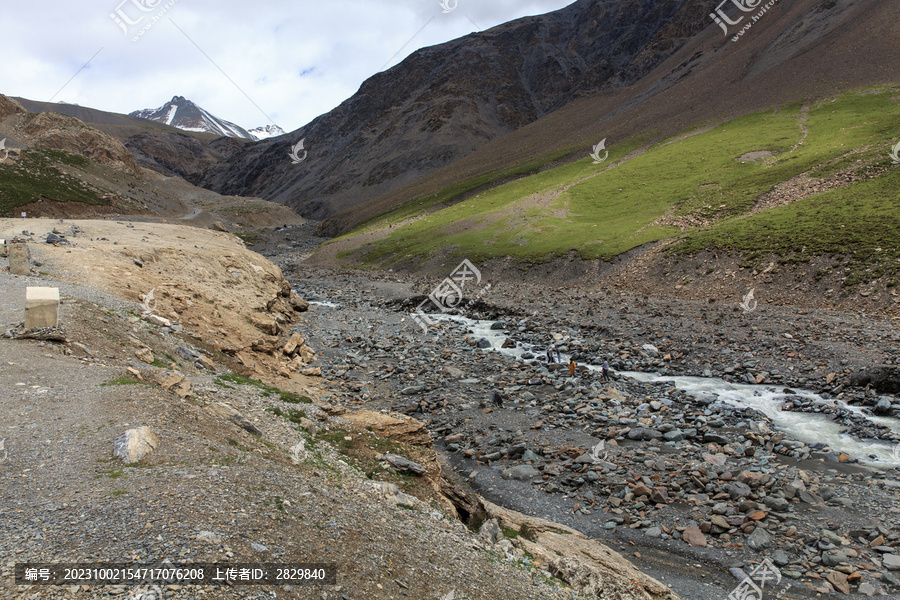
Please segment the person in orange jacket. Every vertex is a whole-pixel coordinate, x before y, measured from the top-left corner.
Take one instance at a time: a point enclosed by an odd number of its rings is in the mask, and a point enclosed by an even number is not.
[[[569,367],[569,375],[574,377],[576,374],[577,370],[577,366],[575,360],[574,362],[574,358],[570,358]]]

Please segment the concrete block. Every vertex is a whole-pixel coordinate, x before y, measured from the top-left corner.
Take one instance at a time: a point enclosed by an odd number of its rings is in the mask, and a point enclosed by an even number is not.
[[[29,275],[31,270],[30,251],[26,243],[14,243],[9,246],[9,270],[11,274],[18,275]]]
[[[59,295],[59,289],[46,287],[26,287],[25,329],[52,327],[58,327]]]

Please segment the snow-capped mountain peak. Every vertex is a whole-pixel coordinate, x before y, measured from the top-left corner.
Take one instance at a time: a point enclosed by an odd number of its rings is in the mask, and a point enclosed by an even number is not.
[[[171,100],[161,107],[156,109],[145,109],[132,112],[130,116],[148,119],[187,131],[205,132],[217,135],[254,140],[259,139],[240,126],[215,116],[182,96],[174,96]]]
[[[285,131],[277,125],[268,125],[263,127],[259,127],[249,130],[249,133],[257,140],[261,140],[279,136],[285,134]]]

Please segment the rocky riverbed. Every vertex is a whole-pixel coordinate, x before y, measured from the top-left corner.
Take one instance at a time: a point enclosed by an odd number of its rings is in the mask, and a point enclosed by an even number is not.
[[[780,569],[782,597],[811,597],[821,593],[895,596],[900,590],[900,517],[896,444],[899,439],[898,402],[889,392],[899,337],[891,322],[870,316],[765,306],[753,311],[632,294],[625,290],[559,289],[518,282],[497,281],[469,310],[470,318],[494,321],[491,339],[467,324],[437,318],[425,334],[410,316],[436,282],[400,274],[351,272],[304,267],[300,261],[310,243],[298,242],[260,249],[281,266],[299,294],[314,304],[302,328],[318,340],[325,383],[344,404],[406,413],[425,422],[460,481],[494,503],[573,527],[624,551],[641,568],[687,598],[725,598],[743,575],[768,559]],[[651,372],[665,376],[714,377],[731,386],[755,386],[780,404],[766,412],[713,394],[690,393],[674,382],[639,374]],[[584,365],[596,365],[608,358],[614,374],[611,383],[583,365],[573,378],[564,364],[547,364],[543,353],[550,343]],[[774,416],[792,415],[796,424],[789,430]],[[495,390],[505,397],[503,409],[490,402]],[[515,357],[499,352],[494,344],[517,348]]]

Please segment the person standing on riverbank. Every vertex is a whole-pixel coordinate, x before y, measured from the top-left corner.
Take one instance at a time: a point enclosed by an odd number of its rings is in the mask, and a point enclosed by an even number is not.
[[[611,381],[609,374],[609,365],[608,361],[605,357],[601,366],[602,372],[602,378],[601,376],[602,381],[607,381],[607,382]]]
[[[576,376],[577,370],[577,365],[574,359],[575,358],[570,358],[569,365],[568,364],[569,372],[569,376],[572,377]]]

